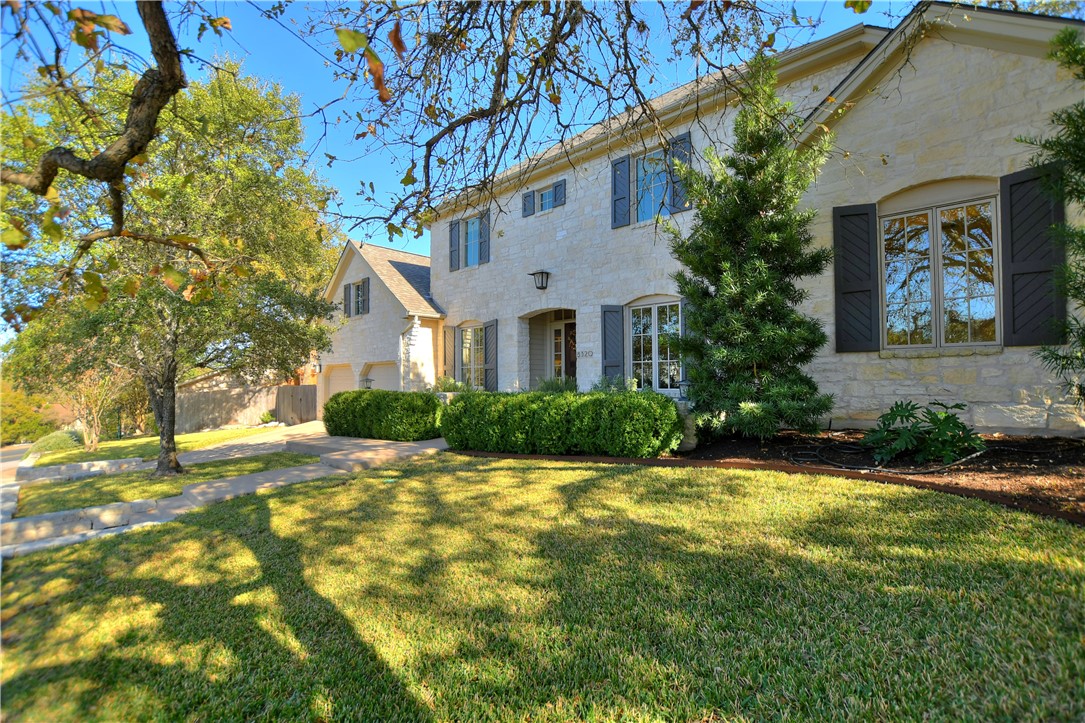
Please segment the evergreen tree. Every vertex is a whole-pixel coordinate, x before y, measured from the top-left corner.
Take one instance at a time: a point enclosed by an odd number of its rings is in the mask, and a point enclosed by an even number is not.
[[[796,150],[792,141],[797,125],[788,105],[777,99],[774,63],[760,54],[749,65],[747,88],[735,122],[733,152],[723,158],[710,149],[707,154],[708,173],[679,168],[696,215],[692,230],[686,238],[672,228],[671,251],[685,268],[673,276],[686,302],[685,335],[679,340],[699,424],[718,432],[735,432],[764,439],[775,435],[781,426],[813,431],[832,406],[832,395],[820,394],[815,382],[801,370],[828,340],[819,321],[796,310],[808,294],[796,285],[797,280],[823,272],[832,259],[831,249],[812,249],[810,226],[815,211],[798,209],[799,201],[828,155],[828,137]]]
[[[1074,307],[1076,314],[1069,317],[1064,327],[1065,346],[1047,346],[1039,350],[1038,355],[1048,369],[1058,376],[1067,392],[1081,406],[1085,406],[1085,227],[1064,224],[1056,229],[1056,238],[1065,245],[1069,262],[1063,269],[1060,280],[1064,291]],[[1041,140],[1025,139],[1040,149],[1033,161],[1035,165],[1056,164],[1061,173],[1051,175],[1053,196],[1061,202],[1072,202],[1085,205],[1085,100],[1052,113],[1051,120],[1057,131],[1054,135]],[[1076,29],[1068,28],[1060,32],[1052,42],[1051,56],[1063,67],[1072,71],[1076,79],[1085,81],[1085,39]]]

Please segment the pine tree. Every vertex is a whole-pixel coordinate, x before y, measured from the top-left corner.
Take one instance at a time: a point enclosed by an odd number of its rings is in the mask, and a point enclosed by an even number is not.
[[[1047,368],[1060,378],[1067,393],[1080,407],[1085,407],[1085,227],[1062,223],[1055,231],[1056,239],[1065,245],[1068,262],[1061,271],[1060,280],[1062,289],[1076,311],[1065,322],[1063,330],[1066,346],[1047,346],[1040,349],[1038,355]],[[1050,175],[1052,195],[1059,201],[1085,204],[1085,100],[1052,113],[1051,121],[1056,130],[1054,135],[1041,139],[1022,139],[1040,148],[1033,165],[1053,164],[1062,172]],[[1071,71],[1077,80],[1085,80],[1085,38],[1075,28],[1065,28],[1052,41],[1051,57],[1063,67]]]
[[[827,137],[796,150],[792,142],[797,125],[788,105],[777,98],[774,62],[760,54],[749,65],[746,93],[735,121],[733,152],[722,158],[709,148],[707,173],[678,168],[696,215],[691,233],[684,237],[672,228],[671,252],[685,267],[673,277],[686,300],[685,335],[679,340],[699,424],[718,432],[732,432],[764,439],[775,435],[781,426],[814,432],[820,418],[832,409],[832,396],[819,393],[816,383],[802,369],[828,340],[819,321],[797,311],[807,292],[797,286],[798,279],[823,272],[832,259],[831,249],[813,249],[810,227],[815,211],[798,209],[800,200],[826,158],[830,141]]]

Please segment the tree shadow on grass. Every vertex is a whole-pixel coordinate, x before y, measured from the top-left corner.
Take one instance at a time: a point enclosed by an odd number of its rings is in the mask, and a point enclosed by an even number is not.
[[[77,558],[98,560],[98,586],[76,585],[49,601],[50,610],[34,610],[32,600],[20,613],[36,617],[34,624],[19,626],[24,639],[37,635],[62,643],[54,632],[67,624],[62,618],[78,609],[85,614],[148,610],[146,629],[135,625],[101,646],[93,656],[70,662],[31,663],[4,683],[4,715],[10,720],[37,717],[35,706],[50,697],[67,697],[65,708],[74,718],[199,718],[211,720],[284,719],[344,719],[429,720],[432,712],[412,694],[333,603],[315,591],[306,574],[301,543],[275,533],[267,495],[254,495],[231,503],[229,528],[243,530],[237,536],[221,532],[224,509],[214,508],[179,518],[180,525],[163,534],[156,547],[195,548],[200,553],[187,561],[188,570],[168,566],[185,566],[185,560],[140,560],[141,552],[117,540],[112,551]],[[87,639],[95,637],[85,626],[75,625],[72,634]],[[63,570],[60,564],[38,573],[43,581]],[[133,571],[122,580],[111,578],[110,567]]]

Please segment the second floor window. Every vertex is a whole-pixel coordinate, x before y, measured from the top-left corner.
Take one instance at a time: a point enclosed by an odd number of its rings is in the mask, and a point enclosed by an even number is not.
[[[354,285],[354,315],[357,316],[369,313],[369,289],[370,287],[369,278],[365,278]]]
[[[637,159],[636,164],[636,218],[638,222],[651,220],[657,216],[668,216],[670,212],[670,174],[663,150],[658,150]]]
[[[476,217],[467,220],[462,223],[463,231],[463,267],[477,266],[479,262],[480,219]]]

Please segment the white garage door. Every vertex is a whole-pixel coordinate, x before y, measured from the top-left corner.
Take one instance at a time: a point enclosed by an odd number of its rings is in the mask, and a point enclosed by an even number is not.
[[[340,365],[327,368],[325,375],[326,392],[325,399],[329,398],[334,394],[342,391],[355,390],[358,386],[350,365]]]
[[[400,387],[400,383],[397,364],[374,364],[370,369],[368,373],[373,380],[372,388],[397,391]]]

